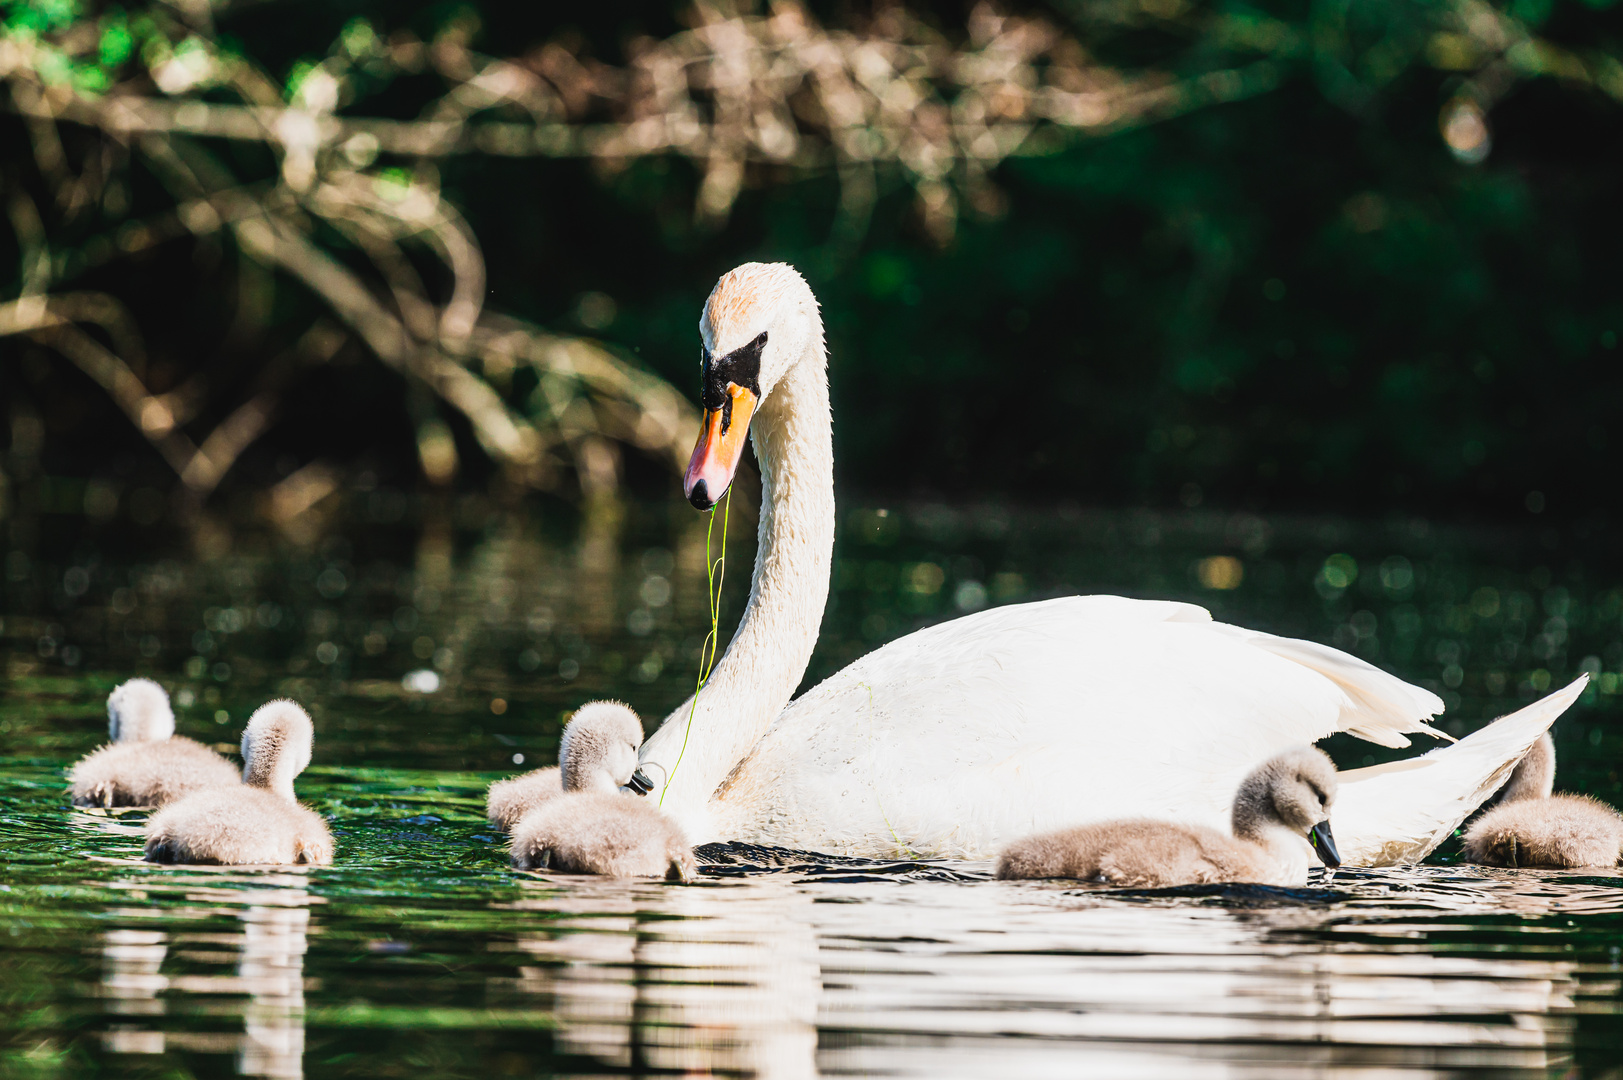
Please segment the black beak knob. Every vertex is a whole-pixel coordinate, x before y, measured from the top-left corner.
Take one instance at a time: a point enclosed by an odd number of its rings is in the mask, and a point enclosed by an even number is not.
[[[639,767],[632,775],[627,785],[635,793],[640,796],[644,796],[650,792],[654,786],[652,782]]]

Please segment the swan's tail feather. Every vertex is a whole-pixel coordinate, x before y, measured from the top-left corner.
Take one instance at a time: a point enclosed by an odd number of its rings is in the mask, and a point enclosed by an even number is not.
[[[1345,865],[1360,866],[1394,865],[1422,860],[1505,782],[1530,747],[1578,698],[1589,681],[1585,674],[1568,686],[1499,719],[1455,743],[1414,758],[1340,773],[1340,787],[1331,816]]]
[[[1444,702],[1434,693],[1412,684],[1340,650],[1308,641],[1289,638],[1218,624],[1242,637],[1246,642],[1319,673],[1336,684],[1345,696],[1340,718],[1340,729],[1360,738],[1395,749],[1410,746],[1409,734],[1424,734],[1452,742],[1452,737],[1430,725],[1429,720],[1444,710]]]

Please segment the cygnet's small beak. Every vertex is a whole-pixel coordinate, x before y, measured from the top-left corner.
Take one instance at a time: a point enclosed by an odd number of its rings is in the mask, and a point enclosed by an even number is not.
[[[1314,851],[1326,868],[1335,868],[1341,866],[1341,860],[1334,841],[1329,821],[1325,820],[1314,826],[1308,834],[1309,841]]]
[[[634,771],[627,785],[637,796],[645,796],[651,791],[654,785],[642,770],[639,768]]]
[[[716,505],[731,483],[747,440],[749,425],[759,400],[755,392],[730,381],[726,386],[726,395],[719,408],[705,410],[703,427],[684,477],[684,494],[695,508],[706,511]]]

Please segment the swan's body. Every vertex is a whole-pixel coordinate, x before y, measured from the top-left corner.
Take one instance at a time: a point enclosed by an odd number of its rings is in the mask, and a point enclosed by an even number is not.
[[[1464,834],[1463,849],[1469,861],[1496,866],[1566,868],[1616,865],[1623,847],[1623,816],[1606,804],[1587,796],[1552,795],[1555,766],[1553,742],[1547,733],[1538,740],[1514,772],[1498,804],[1476,820]]]
[[[1119,886],[1159,887],[1234,882],[1288,886],[1306,884],[1315,851],[1327,865],[1339,865],[1328,821],[1337,786],[1335,767],[1321,751],[1305,746],[1272,758],[1246,776],[1233,802],[1231,836],[1204,826],[1140,819],[1109,821],[1024,838],[1010,845],[998,858],[997,876],[1004,879],[1067,878],[1102,881]]]
[[[546,869],[620,877],[663,877],[686,881],[693,875],[694,860],[690,846],[678,824],[642,798],[620,792],[637,768],[637,753],[643,730],[634,712],[618,702],[592,702],[578,710],[566,727],[560,742],[561,793],[528,810],[513,827],[510,850],[513,866],[522,869]]]
[[[504,832],[511,832],[513,827],[526,813],[563,792],[558,766],[549,766],[492,783],[487,794],[487,817],[492,825]]]
[[[111,744],[86,755],[69,771],[70,795],[74,806],[161,806],[189,793],[213,787],[239,787],[238,771],[228,760],[199,743],[174,734],[175,720],[167,695],[159,684],[144,678],[134,678],[113,689],[107,701]]]
[[[268,702],[253,714],[241,738],[245,764],[241,785],[231,789],[213,789],[194,793],[156,812],[146,825],[145,857],[151,862],[241,865],[268,864],[328,864],[333,860],[334,840],[323,818],[294,799],[293,780],[310,761],[314,727],[305,711],[289,700]]]
[[[1345,731],[1387,746],[1408,746],[1408,733],[1438,734],[1427,722],[1444,707],[1437,696],[1334,649],[1218,623],[1196,605],[1103,596],[1069,598],[1001,608],[934,626],[889,643],[790,702],[811,653],[826,601],[833,537],[832,448],[822,326],[810,289],[788,266],[748,264],[721,278],[703,314],[705,428],[684,482],[692,503],[711,507],[731,479],[748,429],[761,467],[762,501],[757,559],[748,605],[734,638],[692,707],[684,702],[644,744],[640,758],[661,802],[695,842],[735,839],[862,856],[924,855],[987,858],[1016,836],[1127,814],[1223,829],[1232,794],[1252,764],[1287,748]],[[1525,750],[1582,689],[1582,680],[1465,740],[1392,769],[1362,770],[1344,777],[1337,824],[1348,863],[1368,865],[1420,859],[1500,785]]]

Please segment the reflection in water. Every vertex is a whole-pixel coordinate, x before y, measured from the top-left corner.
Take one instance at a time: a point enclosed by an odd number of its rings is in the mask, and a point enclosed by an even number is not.
[[[535,897],[499,907],[561,915],[544,933],[521,936],[519,978],[505,983],[555,1014],[557,1050],[617,1068],[768,1076],[859,1075],[989,1075],[1015,1067],[1021,1076],[1375,1076],[1444,1077],[1484,1069],[1497,1076],[1541,1076],[1571,1065],[1579,998],[1617,993],[1616,979],[1580,981],[1580,965],[1536,941],[1552,928],[1504,917],[1623,911],[1623,889],[1591,881],[1424,868],[1337,876],[1328,890],[1126,895],[1064,885],[922,881],[844,884],[768,874],[686,889],[562,878],[533,883]],[[1526,939],[1513,948],[1484,948],[1480,938],[1488,927]]]
[[[171,1012],[182,1015],[241,1013],[242,1034],[173,1030],[155,1018],[148,1027],[118,1021],[104,1036],[104,1047],[113,1054],[163,1054],[175,1051],[235,1054],[239,1075],[284,1078],[302,1078],[304,1043],[304,964],[312,898],[296,875],[264,875],[240,880],[254,887],[217,887],[225,875],[213,875],[206,886],[195,879],[170,882],[125,882],[124,887],[150,894],[179,893],[190,903],[185,909],[124,908],[112,913],[119,917],[165,916],[168,932],[116,929],[104,933],[102,992],[114,1017],[162,1017]],[[210,933],[201,927],[223,915],[241,922],[240,932]],[[217,971],[231,965],[234,975]]]
[[[168,949],[166,932],[113,929],[103,933],[103,970],[100,993],[107,999],[107,1011],[116,1017],[161,1016],[165,1005],[157,996],[169,983],[160,970]],[[162,1032],[116,1027],[107,1033],[104,1043],[114,1053],[163,1053],[164,1039]]]
[[[239,1056],[239,1073],[250,1076],[301,1077],[304,1039],[303,961],[310,915],[307,906],[252,906],[243,913],[246,931],[239,977],[251,996],[244,1018],[245,1033]],[[290,891],[289,896],[308,903],[307,894]]]
[[[1166,903],[1123,903],[1078,890],[995,885],[980,888],[1002,910],[995,921],[966,922],[959,886],[919,885],[908,906],[909,939],[893,948],[874,950],[875,929],[862,904],[817,905],[826,1001],[818,1026],[846,1033],[846,1046],[824,1054],[824,1070],[927,1075],[992,1068],[1018,1038],[1022,1075],[1062,1074],[1074,1069],[1110,1076],[1297,1075],[1305,1067],[1334,1069],[1339,1077],[1402,1066],[1408,1075],[1443,1075],[1491,1057],[1494,1068],[1540,1070],[1564,1058],[1572,1023],[1548,1014],[1572,1007],[1573,964],[1532,960],[1489,960],[1441,955],[1360,940],[1370,920],[1403,915],[1399,910],[1362,912],[1355,920],[1340,906],[1244,910]]]
[[[478,1077],[586,1073],[1210,1076],[1607,1077],[1622,1045],[1623,882],[1599,875],[1429,868],[1342,872],[1305,893],[1115,895],[1064,884],[988,882],[983,866],[953,866],[962,881],[873,867],[708,876],[693,888],[515,875],[482,816],[487,782],[554,757],[559,716],[593,696],[628,699],[651,723],[689,695],[708,615],[704,555],[707,519],[684,504],[587,505],[581,516],[504,517],[475,499],[430,501],[417,533],[360,529],[290,548],[243,543],[218,560],[87,563],[73,543],[8,549],[0,600],[0,753],[0,816],[8,825],[0,888],[0,1075],[251,1074],[298,1077],[306,1042],[327,1073]],[[1524,551],[1514,537],[1385,524],[1212,515],[1011,513],[995,507],[846,507],[812,682],[910,628],[989,603],[1083,591],[1195,600],[1238,623],[1339,645],[1445,695],[1456,732],[1583,668],[1599,672],[1592,695],[1557,724],[1563,786],[1623,803],[1623,745],[1611,720],[1623,705],[1622,589],[1611,549],[1587,550],[1547,533]],[[321,709],[317,761],[299,788],[343,836],[339,865],[308,875],[129,867],[142,845],[137,817],[69,812],[61,797],[61,767],[105,739],[105,687],[139,669],[170,685],[186,735],[229,742],[240,719],[269,696],[296,696]],[[755,526],[733,505],[722,640],[747,594]],[[1219,590],[1197,568],[1212,557],[1237,561],[1244,573]],[[404,689],[401,676],[427,666],[442,676],[437,693]],[[1371,746],[1331,746],[1345,765],[1372,764]]]
[[[500,906],[520,911],[548,910],[566,916],[549,925],[549,934],[520,936],[515,946],[535,960],[521,967],[515,989],[544,998],[558,1025],[555,1050],[590,1057],[614,1067],[702,1074],[707,1072],[789,1079],[815,1076],[816,1016],[820,989],[816,943],[809,914],[813,898],[788,882],[772,881],[704,888],[666,888],[650,885],[563,878],[560,891],[546,881],[534,884],[538,897]]]

